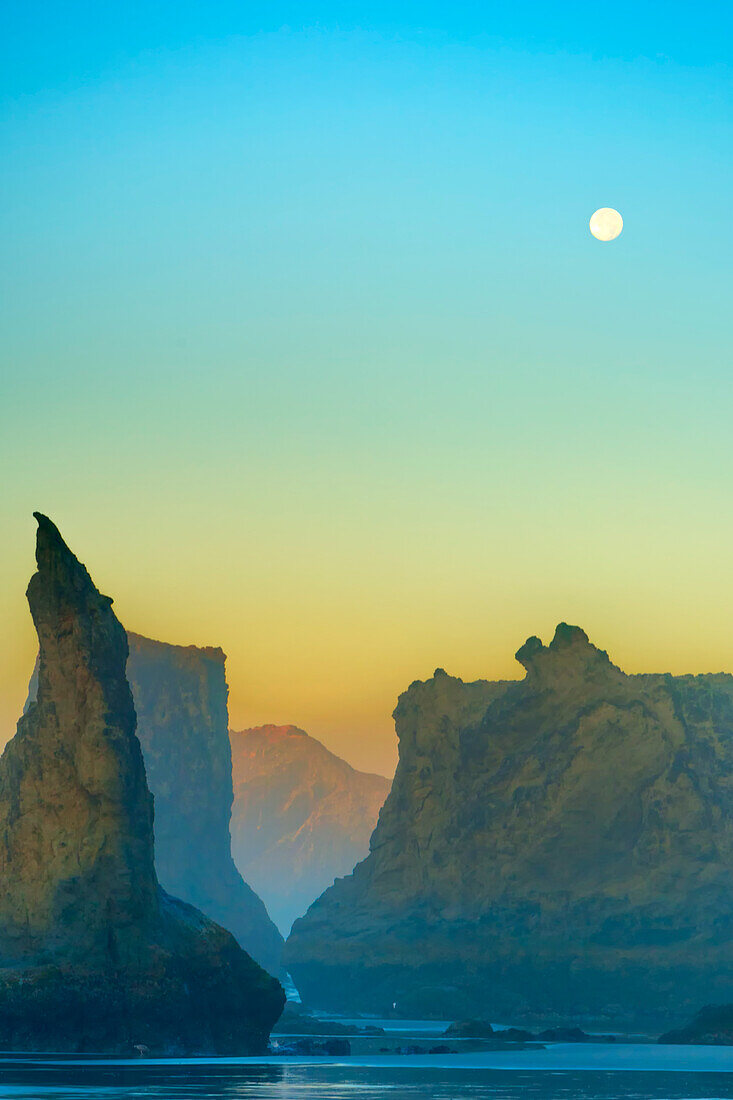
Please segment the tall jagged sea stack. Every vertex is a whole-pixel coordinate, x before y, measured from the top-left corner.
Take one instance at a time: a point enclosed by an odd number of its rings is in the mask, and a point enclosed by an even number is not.
[[[135,727],[135,711],[125,672],[128,648],[125,632],[112,611],[110,599],[100,594],[51,521],[37,513],[37,570],[28,587],[28,598],[40,645],[38,692],[0,760],[0,1042],[4,1049],[132,1052],[137,1044],[156,1052],[243,1053],[261,1050],[285,1000],[280,985],[241,950],[232,936],[192,907],[167,895],[158,885],[153,861],[153,806]]]
[[[396,1003],[402,1013],[507,1020],[590,1020],[652,1026],[683,1016],[707,1002],[731,1002],[733,987],[733,675],[626,675],[577,628],[561,623],[550,646],[533,637],[517,652],[527,676],[520,682],[464,682],[438,670],[429,681],[413,683],[394,710],[401,755],[393,786],[372,839],[370,856],[324,894],[294,926],[286,947],[286,962],[305,1000],[315,1006],[384,1013]]]

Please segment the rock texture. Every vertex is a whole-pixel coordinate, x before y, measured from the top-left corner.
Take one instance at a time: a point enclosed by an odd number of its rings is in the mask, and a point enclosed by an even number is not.
[[[174,646],[128,633],[130,652],[126,668],[137,715],[137,733],[142,746],[148,782],[155,799],[155,860],[158,877],[165,890],[193,905],[234,934],[241,946],[272,974],[279,972],[283,942],[261,899],[243,880],[232,859],[230,829],[232,806],[232,760],[228,729],[227,694],[225,659],[222,649]]]
[[[137,717],[137,735],[142,745],[148,784],[155,800],[155,868],[164,890],[195,906],[235,935],[241,946],[268,971],[276,975],[280,970],[283,940],[260,898],[243,880],[232,859],[230,828],[233,795],[231,747],[229,743],[225,659],[222,649],[177,646],[159,642],[128,632],[129,658],[126,666]],[[38,694],[38,660],[30,682],[25,714]]]
[[[382,776],[359,772],[296,726],[267,726],[231,733],[235,797],[231,824],[233,857],[243,875],[264,898],[270,913],[284,932],[337,877],[348,873],[368,852],[370,838],[391,783]]]
[[[722,1005],[709,1005],[700,1010],[692,1020],[681,1029],[673,1030],[661,1036],[658,1041],[660,1044],[719,1045],[733,1045],[733,1003]]]
[[[284,1002],[282,988],[236,945],[233,937],[193,908],[165,894],[157,884],[153,854],[153,806],[135,727],[135,710],[125,671],[128,648],[125,633],[111,609],[111,599],[101,596],[50,520],[38,514],[37,569],[27,593],[40,644],[37,700],[28,707],[0,761],[0,1043],[3,1049],[117,1051],[131,1054],[138,1043],[155,1052],[244,1052],[261,1050]]]
[[[464,683],[439,669],[428,682],[416,682],[400,698],[395,714],[401,761],[374,834],[369,857],[322,896],[294,926],[286,947],[286,963],[307,1004],[379,1012],[396,1002],[398,1012],[507,1020],[590,1020],[662,1024],[706,1000],[731,1001],[733,967],[733,676],[722,674],[694,676],[626,675],[577,628],[560,624],[549,647],[531,637],[516,655],[527,671],[523,681]]]

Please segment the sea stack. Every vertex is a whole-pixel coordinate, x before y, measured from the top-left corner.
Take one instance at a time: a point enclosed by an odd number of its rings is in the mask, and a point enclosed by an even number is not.
[[[132,696],[125,672],[128,649],[126,634],[113,612],[110,598],[100,594],[51,521],[37,512],[37,569],[26,593],[39,639],[38,691],[0,761],[0,1039],[3,1049],[129,1052],[144,1046],[152,1053],[244,1054],[261,1051],[285,1001],[281,987],[242,950],[231,935],[190,906],[166,894],[157,883],[153,850],[153,801],[147,785]]]
[[[161,885],[168,892],[193,905],[234,934],[241,946],[270,973],[279,973],[283,940],[259,896],[245,883],[232,858],[230,827],[233,795],[231,746],[229,742],[225,656],[221,648],[171,645],[128,633],[129,653],[127,671],[137,716],[137,734],[142,746],[148,783],[155,800],[155,866]]]
[[[464,682],[439,670],[427,681],[412,683],[394,711],[401,759],[367,859],[325,893],[294,926],[286,947],[286,963],[305,1001],[314,1007],[380,1013],[393,1008],[403,1014],[548,1023],[594,1021],[633,1026],[669,1022],[707,1001],[730,1002],[733,943],[733,676],[723,674],[691,676],[625,675],[579,628],[560,624],[549,647],[531,637],[516,655],[527,672],[522,682]]]
[[[303,915],[311,903],[340,876],[347,874],[368,854],[370,837],[391,782],[382,776],[358,771],[298,727],[268,725],[231,733],[234,797],[231,826],[233,856],[243,875],[265,900],[269,912],[286,934],[296,918]]]

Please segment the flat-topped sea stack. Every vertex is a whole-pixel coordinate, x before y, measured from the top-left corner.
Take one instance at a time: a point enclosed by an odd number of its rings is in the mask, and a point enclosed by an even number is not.
[[[54,525],[38,513],[37,568],[27,592],[40,643],[37,698],[27,709],[0,761],[0,1041],[2,1049],[134,1053],[136,1047],[155,1053],[242,1054],[261,1051],[285,1001],[281,987],[240,948],[233,937],[194,908],[166,894],[157,883],[153,850],[153,801],[147,785],[132,696],[125,674],[128,647],[126,635],[111,609],[112,600],[99,594],[83,565],[71,554]]]
[[[128,633],[130,653],[126,667],[137,715],[137,734],[142,746],[148,783],[155,800],[155,863],[159,881],[166,891],[193,905],[234,934],[240,945],[270,973],[279,973],[283,941],[260,898],[242,879],[232,858],[230,828],[233,795],[224,653],[219,648],[170,645]]]
[[[549,647],[531,637],[516,655],[527,671],[523,681],[465,683],[438,670],[429,681],[413,683],[394,710],[401,755],[395,779],[372,839],[370,856],[328,890],[294,926],[286,947],[285,961],[305,1001],[316,1008],[384,1013],[395,1005],[397,1013],[508,1021],[602,1021],[631,1026],[671,1023],[705,1002],[733,1000],[733,677],[727,674],[690,676],[626,675],[578,629],[561,623]]]
[[[234,786],[234,803],[231,825],[233,855],[238,868],[266,902],[268,910],[284,932],[337,877],[350,873],[356,863],[368,854],[370,837],[391,784],[384,776],[357,771],[314,738],[295,726],[268,725],[231,733]]]

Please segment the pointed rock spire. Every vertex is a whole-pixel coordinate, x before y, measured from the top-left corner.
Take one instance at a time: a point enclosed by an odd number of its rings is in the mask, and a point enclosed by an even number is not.
[[[158,890],[153,861],[153,806],[146,780],[141,750],[135,732],[135,710],[124,670],[128,651],[126,633],[111,609],[111,600],[98,592],[87,571],[68,548],[53,522],[38,512],[36,555],[38,569],[28,585],[28,600],[39,639],[38,699],[19,722],[17,735],[8,746],[0,770],[0,816],[6,842],[0,848],[0,952],[7,962],[31,957],[104,963],[138,956],[142,927],[157,918]]]
[[[285,999],[279,984],[257,966],[228,933],[191,907],[166,895],[158,886],[153,863],[153,802],[147,783],[130,688],[124,671],[129,649],[125,632],[112,610],[110,597],[102,596],[49,518],[37,513],[37,569],[28,586],[28,600],[39,637],[38,696],[18,723],[18,731],[0,759],[0,1044],[6,1049],[117,1051],[131,1053],[138,1042],[160,1053],[246,1053],[261,1049]]]

